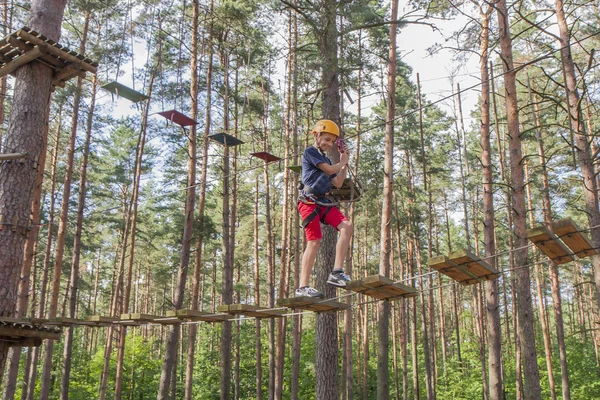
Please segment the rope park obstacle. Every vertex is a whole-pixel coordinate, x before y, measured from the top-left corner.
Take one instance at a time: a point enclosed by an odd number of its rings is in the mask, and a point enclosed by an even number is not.
[[[49,319],[0,317],[0,341],[8,342],[9,346],[40,346],[44,340],[59,340],[62,327],[93,327],[124,326],[131,327],[209,323],[216,323],[246,319],[263,319],[280,318],[300,314],[346,311],[365,303],[349,304],[338,300],[351,296],[362,294],[374,299],[368,302],[393,301],[417,296],[419,292],[430,289],[417,289],[402,283],[415,277],[397,281],[378,275],[372,275],[348,283],[346,288],[349,293],[330,299],[319,299],[308,297],[281,298],[277,302],[277,308],[260,307],[250,304],[224,304],[217,306],[217,313],[188,309],[170,310],[163,316],[135,313],[126,313],[116,317],[96,315],[88,316],[83,319],[60,317]],[[528,247],[536,247],[548,258],[547,263],[560,264],[600,254],[592,245],[584,232],[590,229],[582,230],[569,218],[553,222],[552,229],[545,226],[534,227],[526,232],[531,243]],[[428,273],[441,273],[451,278],[454,284],[469,286],[485,281],[497,279],[508,270],[499,271],[491,267],[486,261],[467,250],[463,249],[431,258],[427,264],[433,271]],[[497,257],[497,254],[485,258]]]
[[[349,310],[358,305],[335,301],[361,293],[378,301],[393,301],[417,296],[420,290],[402,283],[414,278],[397,281],[378,275],[372,275],[348,283],[346,288],[350,293],[331,299],[320,299],[309,297],[282,298],[277,301],[278,308],[269,308],[246,304],[222,304],[217,307],[217,313],[186,309],[168,311],[165,316],[131,313],[122,314],[118,317],[96,315],[88,316],[83,319],[62,317],[49,319],[0,317],[0,341],[7,342],[9,346],[40,346],[44,340],[59,340],[62,327],[90,327],[163,325],[189,324],[202,322],[215,323],[243,319],[279,318],[299,314],[294,310],[304,310],[300,314],[311,312],[335,312]],[[0,77],[13,74],[16,69],[31,62],[39,61],[54,69],[54,86],[64,87],[66,82],[75,77],[85,77],[87,72],[96,74],[99,64],[51,40],[27,27],[24,27],[0,40]],[[528,239],[548,258],[548,262],[559,265],[581,258],[599,254],[579,227],[570,218],[554,222],[551,227],[541,226],[526,231]],[[498,278],[507,271],[500,272],[493,268],[483,259],[465,249],[430,258],[428,264],[434,271],[448,276],[455,282],[466,286]],[[332,187],[332,195],[336,201],[347,203],[358,201],[362,195],[363,189],[356,177],[346,178],[341,188]],[[135,103],[150,99],[145,95],[114,80],[102,86],[106,91]],[[199,123],[174,109],[156,113],[184,129]],[[238,146],[245,142],[224,132],[219,132],[208,137],[226,147]],[[283,160],[267,152],[250,153],[268,164]],[[12,154],[0,154],[0,161],[11,161],[26,157],[25,153]],[[0,214],[0,231],[9,225]],[[301,166],[288,166],[294,173],[301,174]]]

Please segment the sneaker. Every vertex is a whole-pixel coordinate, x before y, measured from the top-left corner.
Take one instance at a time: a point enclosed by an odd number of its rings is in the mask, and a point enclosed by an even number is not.
[[[309,297],[322,298],[325,296],[324,295],[315,289],[309,286],[304,286],[306,287],[302,287],[295,290],[295,297]]]
[[[350,281],[351,280],[349,276],[342,271],[333,271],[329,276],[327,282],[327,283],[337,287],[346,287],[346,283]]]

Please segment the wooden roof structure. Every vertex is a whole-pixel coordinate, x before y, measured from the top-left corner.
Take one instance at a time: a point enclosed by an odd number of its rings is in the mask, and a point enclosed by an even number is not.
[[[86,71],[95,74],[98,68],[98,63],[81,54],[71,50],[64,46],[25,26],[0,40],[0,77],[10,74],[22,66],[34,61],[42,62],[52,68],[54,72],[53,86],[65,87],[65,82],[75,77],[85,77]]]

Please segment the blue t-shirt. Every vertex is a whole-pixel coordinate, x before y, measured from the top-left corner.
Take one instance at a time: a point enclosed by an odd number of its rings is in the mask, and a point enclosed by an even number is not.
[[[302,181],[304,185],[309,187],[318,192],[324,194],[330,192],[332,179],[338,174],[328,175],[316,166],[320,163],[325,163],[332,165],[331,161],[327,156],[314,146],[311,146],[305,149],[302,159]]]

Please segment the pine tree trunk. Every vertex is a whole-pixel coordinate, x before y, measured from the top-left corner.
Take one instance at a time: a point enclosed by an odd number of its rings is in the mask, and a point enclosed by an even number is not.
[[[85,206],[85,201],[87,180],[87,168],[90,146],[93,116],[95,105],[97,85],[96,77],[94,75],[92,83],[91,102],[89,112],[87,118],[86,135],[81,163],[75,237],[73,247],[73,256],[71,266],[71,274],[70,278],[71,284],[68,302],[69,304],[69,309],[68,318],[75,318],[79,281],[80,257],[82,241],[83,221],[83,217]],[[60,395],[60,400],[67,400],[69,396],[69,389],[72,355],[73,335],[74,333],[73,326],[69,326],[66,331],[63,352],[63,360],[61,380]],[[84,53],[87,39],[90,17],[90,13],[86,11],[81,45],[79,50],[80,54]],[[83,80],[80,76],[77,82],[77,91],[81,92],[83,84]]]
[[[482,166],[484,247],[486,259],[492,268],[497,268],[496,258],[495,225],[495,217],[493,195],[493,164],[491,151],[490,128],[490,89],[488,63],[489,22],[492,10],[491,6],[486,6],[485,10],[481,9],[481,17],[482,27],[480,35],[481,40],[480,45],[480,70],[482,86],[481,91],[481,104],[480,141],[482,150],[481,161]],[[488,348],[489,392],[490,400],[502,400],[504,395],[502,373],[501,333],[498,279],[485,282],[486,302],[486,316]]]
[[[223,160],[223,183],[222,188],[223,192],[222,207],[222,238],[223,269],[222,272],[222,291],[221,298],[222,304],[231,304],[233,295],[233,265],[231,265],[230,246],[230,189],[229,185],[230,167],[229,147],[225,145]],[[220,395],[222,400],[229,400],[231,395],[231,368],[232,364],[231,355],[232,351],[231,347],[232,341],[232,325],[230,321],[223,321],[222,326],[221,349],[221,390]],[[229,129],[229,96],[228,92],[229,84],[229,55],[225,50],[222,56],[222,61],[224,69],[224,129],[226,133]]]
[[[196,129],[191,129],[188,136],[188,157],[187,168],[188,172],[186,188],[186,197],[184,213],[184,228],[182,237],[181,254],[179,265],[173,306],[175,310],[181,309],[183,307],[189,264],[191,253],[191,244],[193,236],[193,228],[195,205],[196,172],[197,152]],[[157,400],[165,400],[169,399],[169,389],[171,381],[175,382],[177,347],[181,330],[179,324],[171,325],[171,329],[168,334],[160,380]],[[173,389],[173,396],[176,391]]]
[[[44,146],[46,127],[48,123],[49,104],[52,87],[53,72],[51,68],[39,62],[32,62],[21,67],[15,71],[16,78],[11,111],[4,151],[29,154],[24,162],[5,162],[0,165],[0,209],[10,229],[0,230],[0,284],[4,289],[0,298],[0,315],[13,316],[15,311],[19,278],[22,266],[34,188],[38,172],[38,164]],[[56,42],[60,39],[61,24],[66,0],[34,0],[31,4],[30,17],[26,25]],[[8,342],[0,342],[0,372],[4,372],[4,368],[8,352]]]
[[[516,266],[521,267],[527,265],[526,209],[525,204],[523,161],[521,146],[516,86],[516,73],[514,69],[512,53],[512,43],[509,30],[508,11],[505,0],[499,0],[497,4],[497,11],[502,60],[503,60],[507,121],[510,151],[512,202],[512,207],[514,215],[514,230],[517,248],[514,253]],[[528,268],[521,268],[513,272],[516,277],[518,318],[519,319],[518,330],[524,362],[525,381],[524,390],[525,400],[541,398],[541,391],[534,332],[533,328],[533,311],[530,286],[530,276]]]
[[[396,73],[396,46],[397,24],[393,22],[390,26],[389,36],[390,36],[388,68],[387,100],[385,138],[385,149],[383,179],[383,201],[381,215],[381,241],[379,267],[379,274],[386,277],[390,278],[392,243],[391,239],[393,175],[393,156],[396,97],[395,89]],[[391,306],[388,301],[378,302],[378,350],[377,373],[377,399],[382,400],[389,400],[389,323]],[[398,11],[398,0],[393,0],[391,4],[391,20],[396,20]]]
[[[555,0],[555,7],[560,37],[559,41],[562,66],[565,79],[565,88],[569,113],[568,119],[570,124],[575,130],[575,147],[583,181],[584,195],[589,224],[591,229],[591,235],[594,248],[600,248],[600,211],[598,207],[598,185],[590,152],[590,148],[581,113],[580,97],[578,92],[575,65],[571,54],[570,39],[571,34],[567,23],[562,0]],[[600,313],[600,255],[594,255],[592,260],[596,290],[596,303],[597,309]]]
[[[199,227],[196,241],[195,264],[193,278],[191,309],[197,310],[202,308],[199,302],[199,291],[203,268],[203,227],[205,204],[206,181],[208,164],[208,137],[211,126],[211,107],[206,107],[205,126],[202,142],[201,171],[198,204],[198,215]],[[198,116],[198,45],[197,41],[199,17],[199,0],[193,0],[192,5],[193,9],[192,24],[191,63],[191,72],[190,91],[192,104],[191,111],[191,117],[194,121]],[[196,324],[190,324],[188,334],[187,354],[186,365],[185,394],[184,399],[192,400],[192,391],[196,341],[198,328]],[[211,104],[212,79],[212,18],[209,28],[206,90],[206,104]],[[211,19],[213,2],[211,0],[209,15]],[[196,125],[191,128],[196,136]]]
[[[323,86],[321,112],[322,118],[329,119],[340,125],[341,117],[340,113],[338,49],[337,42],[339,36],[336,23],[337,0],[322,0],[316,4],[322,15],[318,29],[318,52],[322,61],[321,84]],[[338,355],[337,314],[331,313],[319,313],[316,318],[316,400],[338,399]],[[335,297],[335,289],[330,285],[326,284],[331,268],[335,261],[335,249],[337,238],[337,232],[332,227],[324,227],[322,240],[315,268],[316,281],[316,289],[325,295],[325,299]],[[334,145],[329,151],[328,156],[335,164],[339,159],[339,154]]]
[[[23,265],[20,277],[18,289],[18,294],[15,317],[21,318],[26,316],[29,299],[29,293],[31,267],[34,262],[34,249],[37,244],[38,229],[32,229],[27,232],[27,240],[25,246]],[[33,226],[39,226],[40,219],[41,197],[47,151],[48,133],[48,125],[46,125],[46,131],[44,135],[44,140],[43,149],[40,155],[38,174],[33,194],[33,201],[31,209],[31,221]],[[19,368],[20,356],[22,351],[22,347],[10,347],[8,358],[9,362],[4,379],[4,386],[3,399],[13,399],[17,385],[17,377]],[[29,346],[27,359],[30,366],[31,361],[31,354],[34,348]],[[27,372],[23,376],[28,377]]]
[[[50,303],[49,307],[48,318],[55,318],[57,314],[62,268],[68,224],[68,216],[70,200],[72,176],[74,165],[74,156],[78,122],[81,93],[81,87],[82,79],[78,79],[78,86],[75,92],[73,103],[72,119],[70,137],[67,152],[67,158],[65,175],[64,179],[62,201],[55,253],[52,286],[50,293]],[[52,367],[52,358],[54,346],[54,341],[48,341],[45,350],[43,367],[41,380],[40,397],[47,398],[50,391],[50,375]]]

